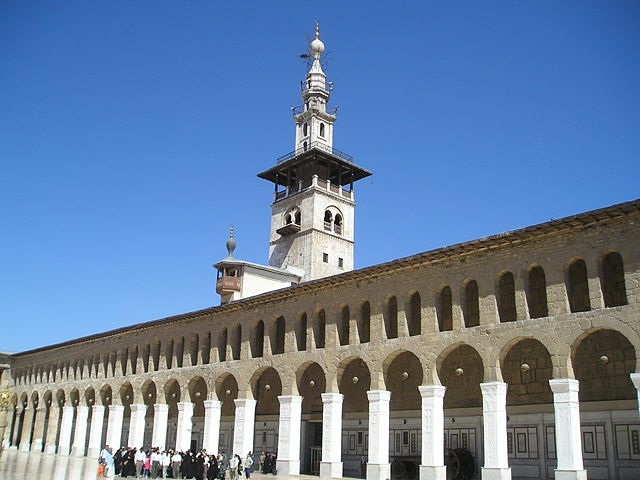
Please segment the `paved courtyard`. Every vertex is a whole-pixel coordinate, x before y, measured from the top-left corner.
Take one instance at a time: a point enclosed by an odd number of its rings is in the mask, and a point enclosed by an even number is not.
[[[0,480],[97,480],[97,460],[83,457],[76,457],[38,453],[18,452],[14,450],[4,450],[0,456]],[[257,480],[294,478],[280,476],[276,477],[253,473],[252,477]],[[302,476],[297,478],[317,479],[318,477]]]

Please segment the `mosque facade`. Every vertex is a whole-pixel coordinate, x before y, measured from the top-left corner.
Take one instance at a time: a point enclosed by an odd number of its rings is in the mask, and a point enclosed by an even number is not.
[[[0,354],[0,383],[14,394],[1,440],[4,448],[60,455],[97,457],[103,444],[235,452],[277,452],[277,472],[285,475],[314,474],[324,479],[365,476],[368,480],[406,479],[640,479],[640,422],[638,404],[640,382],[640,199],[364,268],[353,271],[355,182],[371,174],[332,146],[336,112],[327,107],[331,89],[319,61],[324,48],[317,31],[310,48],[312,63],[302,88],[303,107],[293,111],[296,131],[295,150],[258,175],[275,185],[268,266],[256,265],[233,258],[234,240],[228,242],[229,255],[215,265],[221,305],[14,354]]]

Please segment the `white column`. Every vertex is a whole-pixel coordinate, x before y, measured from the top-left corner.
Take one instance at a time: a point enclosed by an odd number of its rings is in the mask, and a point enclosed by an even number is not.
[[[640,373],[632,373],[631,372],[630,377],[637,391],[638,401],[637,407],[638,407],[640,414]]]
[[[108,407],[109,411],[108,423],[107,428],[106,443],[112,448],[114,453],[122,446],[121,443],[124,407],[120,405],[111,405]]]
[[[59,442],[58,453],[62,455],[69,455],[70,451],[70,446],[72,430],[74,407],[70,406],[66,406],[62,407],[62,411],[63,410],[60,428]]]
[[[341,478],[343,474],[343,465],[341,459],[342,414],[343,395],[338,393],[322,393],[321,396],[323,404],[322,447],[322,458],[320,466],[320,479],[337,478]]]
[[[480,383],[483,401],[483,428],[484,450],[484,467],[482,467],[482,480],[511,480],[511,470],[508,465],[506,403],[507,384],[503,382]]]
[[[551,379],[549,382],[554,398],[555,428],[557,467],[555,471],[555,480],[587,480],[587,474],[583,467],[581,436],[578,392],[580,383],[574,379]]]
[[[89,408],[88,406],[82,406],[80,405],[76,407],[76,422],[73,443],[72,454],[75,456],[84,456],[85,445],[86,441],[87,428]]]
[[[220,421],[221,415],[221,402],[216,400],[204,400],[205,413],[203,439],[203,448],[208,452],[206,453],[217,455],[219,448]]]
[[[154,404],[154,414],[152,438],[152,447],[156,447],[162,450],[166,449],[166,442],[168,418],[168,405],[166,404],[156,403],[158,404]]]
[[[386,480],[390,478],[389,450],[389,409],[391,392],[382,390],[374,390],[366,392],[369,402],[369,443],[367,473],[367,480]]]
[[[92,417],[90,427],[89,439],[87,455],[90,458],[97,458],[102,447],[100,444],[102,435],[104,419],[104,406],[100,405],[94,405],[92,408]]]
[[[422,399],[422,407],[421,411],[422,425],[422,443],[420,473],[420,480],[446,480],[446,468],[444,465],[444,418],[443,401],[446,387],[436,385],[418,386]]]
[[[45,441],[45,453],[50,454],[55,454],[57,448],[56,441],[60,419],[60,410],[59,405],[55,404],[50,406],[49,413],[49,417]]]
[[[33,424],[35,409],[29,405],[24,409],[24,413],[22,429],[20,438],[19,451],[26,452],[30,451],[30,441],[31,431]]]
[[[44,431],[46,411],[45,407],[40,406],[40,407],[36,409],[36,414],[34,422],[33,441],[32,439],[31,452],[40,452],[43,450],[44,440]]]
[[[280,403],[279,420],[279,429],[277,459],[277,468],[278,474],[287,475],[300,475],[300,440],[301,426],[302,396],[292,395],[277,397]]]
[[[235,413],[234,430],[233,449],[232,453],[244,456],[250,451],[253,451],[255,411],[256,401],[252,399],[234,399],[235,407]]]
[[[145,426],[145,419],[147,406],[144,404],[133,404],[130,406],[131,410],[130,423],[128,441],[127,445],[134,448],[140,449],[143,447]]]
[[[178,413],[176,439],[176,450],[181,451],[179,450],[186,451],[190,449],[191,445],[192,420],[194,404],[189,402],[177,402]]]

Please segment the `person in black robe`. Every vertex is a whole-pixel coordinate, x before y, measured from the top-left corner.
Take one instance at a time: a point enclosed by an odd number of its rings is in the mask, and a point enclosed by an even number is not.
[[[121,472],[122,466],[123,449],[122,448],[117,450],[113,457],[114,461],[114,466],[115,476],[119,476]]]
[[[195,473],[195,467],[194,463],[195,459],[192,452],[190,450],[185,453],[183,458],[182,469],[182,477],[186,479],[193,478]]]
[[[209,458],[210,463],[207,472],[207,480],[213,480],[218,478],[219,472],[219,467],[218,462],[215,456],[212,454]]]
[[[131,476],[134,477],[136,476],[135,465],[135,449],[129,449],[123,456],[121,475],[124,478]]]
[[[272,473],[273,466],[272,463],[273,458],[270,452],[267,452],[265,458],[263,469],[263,473],[266,474]]]
[[[200,452],[196,458],[195,457],[194,468],[194,475],[196,480],[204,480],[204,456]]]

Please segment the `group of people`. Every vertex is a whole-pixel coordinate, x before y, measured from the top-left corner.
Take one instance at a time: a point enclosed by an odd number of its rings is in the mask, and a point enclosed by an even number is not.
[[[189,450],[185,452],[170,450],[162,451],[158,448],[144,449],[122,447],[114,453],[107,444],[100,453],[99,462],[100,466],[99,471],[104,477],[111,478],[115,476],[123,478],[131,477],[140,478],[162,478],[208,480],[228,480],[237,480],[243,476],[248,480],[254,468],[254,460],[250,451],[244,459],[237,454],[229,455],[223,452],[216,455],[209,454],[203,449],[196,453]]]

